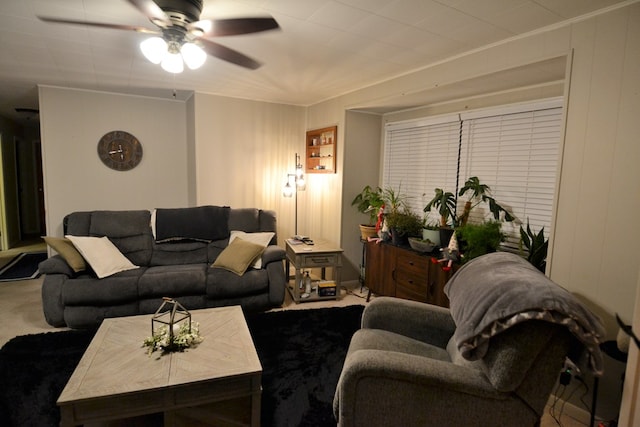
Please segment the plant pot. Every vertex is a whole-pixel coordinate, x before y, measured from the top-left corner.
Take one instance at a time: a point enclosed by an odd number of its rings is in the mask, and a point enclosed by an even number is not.
[[[440,238],[440,234],[439,230],[435,230],[423,228],[423,235],[422,239],[425,240],[429,240],[435,244],[436,246],[440,246],[441,245]]]
[[[394,229],[390,229],[391,235],[391,240],[393,245],[398,246],[407,246],[409,245],[408,234],[404,233],[400,233],[396,230]]]
[[[360,224],[359,226],[362,240],[368,240],[369,237],[378,237],[375,225]]]

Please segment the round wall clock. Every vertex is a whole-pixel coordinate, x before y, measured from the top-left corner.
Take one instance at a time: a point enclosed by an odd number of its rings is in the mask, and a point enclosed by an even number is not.
[[[138,165],[142,159],[143,151],[142,146],[136,137],[125,131],[112,131],[105,134],[98,143],[97,149],[98,155],[104,164],[112,169],[120,171],[127,171],[132,169]]]

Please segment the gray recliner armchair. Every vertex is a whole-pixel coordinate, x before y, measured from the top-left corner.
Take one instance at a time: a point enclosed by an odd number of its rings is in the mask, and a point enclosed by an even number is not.
[[[334,414],[339,426],[532,426],[537,425],[566,357],[570,357],[586,369],[590,366],[596,375],[601,373],[601,359],[598,343],[604,332],[600,321],[564,290],[514,255],[480,257],[463,266],[446,285],[452,309],[395,298],[378,297],[364,309],[361,329],[353,335],[334,398]]]

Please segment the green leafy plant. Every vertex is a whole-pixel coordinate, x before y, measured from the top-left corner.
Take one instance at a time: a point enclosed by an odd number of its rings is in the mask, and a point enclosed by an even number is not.
[[[389,213],[396,213],[402,211],[407,211],[408,208],[407,203],[409,196],[401,192],[401,185],[399,185],[398,189],[397,191],[391,187],[383,189],[383,198],[385,206]]]
[[[391,212],[384,217],[390,230],[394,231],[400,235],[413,236],[421,236],[423,222],[419,215],[407,209],[401,211]]]
[[[384,205],[384,201],[382,189],[378,187],[374,188],[368,185],[354,198],[351,204],[353,206],[361,213],[369,214],[369,225],[373,226],[376,222],[379,209]]]
[[[458,223],[463,226],[467,224],[471,211],[477,206],[482,203],[488,203],[490,212],[492,213],[495,220],[499,220],[501,213],[504,213],[504,221],[510,222],[514,220],[515,218],[508,210],[500,205],[491,195],[489,186],[481,183],[478,177],[475,176],[468,179],[460,190],[458,194],[461,197],[468,193],[470,193],[464,207],[463,212],[460,216]]]
[[[528,218],[527,221],[526,231],[521,224],[520,229],[520,247],[521,253],[524,252],[523,246],[527,251],[526,257],[529,262],[540,271],[544,273],[546,269],[546,261],[548,249],[548,239],[545,239],[544,234],[544,227],[536,234],[531,230]]]
[[[485,254],[497,251],[501,242],[505,241],[505,236],[501,230],[501,223],[498,221],[489,221],[481,224],[467,224],[456,229],[458,234],[462,251],[464,255],[464,261],[466,262],[472,259]]]
[[[426,213],[430,212],[432,208],[436,209],[440,215],[440,227],[446,227],[450,219],[454,227],[456,223],[456,198],[454,194],[450,192],[446,192],[440,188],[436,188],[434,197],[426,205],[423,210]]]

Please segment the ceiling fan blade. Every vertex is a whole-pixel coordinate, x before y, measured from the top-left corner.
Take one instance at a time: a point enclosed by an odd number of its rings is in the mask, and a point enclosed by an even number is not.
[[[151,0],[128,0],[129,2],[147,17],[156,25],[160,26],[162,28],[167,28],[172,26],[172,22],[162,9],[154,2]]]
[[[57,23],[77,25],[91,26],[95,27],[111,29],[127,30],[139,32],[144,33],[154,34],[159,32],[143,27],[136,26],[117,24],[113,24],[97,22],[63,19],[48,17],[37,16],[42,21],[52,23]]]
[[[199,39],[199,41],[202,45],[203,50],[210,55],[234,64],[250,69],[254,70],[260,67],[262,64],[247,56],[239,52],[206,39]]]
[[[262,18],[238,18],[228,19],[202,20],[189,24],[188,30],[201,30],[204,37],[210,37],[227,36],[245,34],[271,30],[279,28],[278,23],[272,17],[264,17]]]

